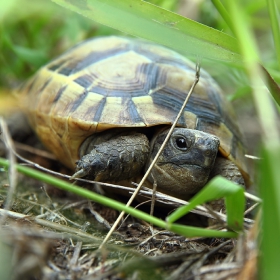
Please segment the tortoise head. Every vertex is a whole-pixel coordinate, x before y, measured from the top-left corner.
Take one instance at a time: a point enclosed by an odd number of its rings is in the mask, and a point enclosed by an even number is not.
[[[171,137],[156,163],[149,177],[149,181],[153,182],[152,178],[156,178],[156,182],[158,186],[158,190],[173,195],[175,194],[179,197],[186,197],[199,191],[206,183],[210,173],[214,165],[220,143],[219,139],[215,136],[201,131],[184,128],[175,128],[171,136]],[[169,130],[167,129],[156,134],[151,142],[150,156],[147,167],[157,153]]]

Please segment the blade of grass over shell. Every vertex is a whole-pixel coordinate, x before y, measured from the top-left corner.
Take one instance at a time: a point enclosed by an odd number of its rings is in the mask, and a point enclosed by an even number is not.
[[[198,55],[201,57],[238,63],[240,64],[241,60],[237,46],[237,41],[232,37],[224,33],[166,10],[144,1],[136,0],[92,0],[82,1],[74,0],[70,1],[62,0],[51,0],[62,6],[100,23],[114,28],[128,34],[147,39],[166,46],[186,55]]]
[[[237,185],[230,181],[220,176],[218,176],[213,179],[198,193],[191,199],[189,205],[183,206],[179,208],[169,216],[166,219],[168,223],[172,223],[185,215],[198,205],[200,205],[209,201],[225,197],[225,201],[227,216],[227,223],[229,228],[239,231],[243,229],[243,215],[245,208],[245,199],[244,190],[241,186]]]
[[[95,193],[83,188],[74,185],[62,180],[56,178],[33,169],[19,165],[15,165],[16,169],[20,172],[32,178],[37,179],[41,181],[56,187],[63,190],[73,193],[77,195],[94,201],[101,204],[112,208],[120,211],[124,211],[129,214],[137,218],[144,220],[157,226],[162,228],[169,229],[176,233],[189,237],[199,236],[206,237],[215,237],[234,238],[238,235],[234,232],[225,232],[192,227],[174,224],[170,227],[167,223],[159,219],[139,210],[127,206],[119,202],[104,196]],[[7,168],[9,168],[9,162],[1,157],[0,159],[0,166]]]

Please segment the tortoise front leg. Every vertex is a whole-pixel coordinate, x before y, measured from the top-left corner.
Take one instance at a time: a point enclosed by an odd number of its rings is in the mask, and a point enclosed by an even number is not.
[[[244,178],[243,177],[240,171],[236,165],[231,160],[221,157],[217,156],[214,166],[210,174],[209,179],[210,179],[216,176],[216,175],[220,175],[233,182],[237,183],[237,184],[245,186]]]
[[[240,171],[236,165],[230,160],[222,157],[217,156],[214,167],[213,168],[210,174],[209,179],[209,180],[218,175],[220,175],[233,182],[237,183],[237,184],[245,186],[244,178],[243,177]],[[225,212],[225,208],[224,199],[219,199],[206,203],[211,206],[213,210]],[[213,222],[211,218],[208,223],[211,225],[216,223],[215,221]]]
[[[82,177],[98,181],[109,182],[115,182],[136,176],[140,174],[147,160],[149,153],[149,142],[146,136],[140,133],[132,133],[134,134],[116,136],[102,143],[95,145],[89,145],[90,150],[86,149],[83,156],[77,162],[76,173],[70,178],[72,179]],[[94,142],[94,137],[92,139]]]

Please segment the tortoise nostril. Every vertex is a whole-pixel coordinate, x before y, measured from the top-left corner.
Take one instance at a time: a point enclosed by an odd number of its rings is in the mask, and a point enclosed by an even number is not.
[[[206,150],[204,154],[207,156],[210,156],[211,155],[211,151],[207,150]]]

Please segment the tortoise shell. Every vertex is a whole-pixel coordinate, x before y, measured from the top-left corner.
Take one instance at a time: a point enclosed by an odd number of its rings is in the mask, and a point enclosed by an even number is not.
[[[44,144],[55,154],[57,158],[67,166],[71,168],[75,168],[75,163],[79,158],[79,148],[81,144],[89,135],[112,128],[121,127],[149,127],[163,124],[171,125],[176,117],[195,78],[195,65],[180,54],[161,46],[138,40],[112,36],[90,39],[74,47],[47,65],[41,68],[34,77],[21,87],[22,104],[27,112],[30,123]],[[242,173],[246,175],[246,168],[241,134],[237,125],[233,109],[223,96],[220,89],[215,82],[205,71],[201,70],[199,82],[190,98],[185,110],[178,123],[179,126],[200,130],[217,136],[220,140],[220,153],[234,162],[238,166]]]

